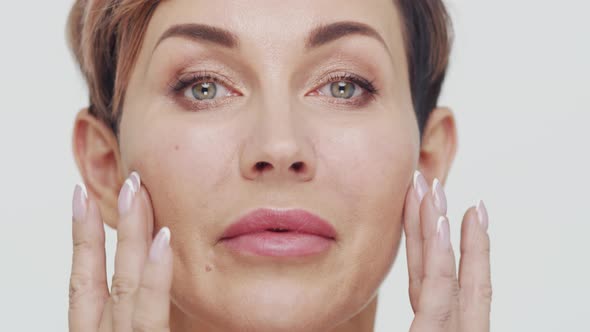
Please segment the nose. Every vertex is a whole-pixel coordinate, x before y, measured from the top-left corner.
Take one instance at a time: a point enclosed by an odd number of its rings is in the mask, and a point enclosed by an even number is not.
[[[243,177],[250,180],[265,181],[291,181],[304,182],[313,179],[316,167],[315,155],[313,147],[309,137],[309,129],[305,125],[305,120],[288,107],[283,107],[279,110],[275,107],[264,107],[255,112],[251,112],[256,116],[251,127],[240,157],[240,169]]]

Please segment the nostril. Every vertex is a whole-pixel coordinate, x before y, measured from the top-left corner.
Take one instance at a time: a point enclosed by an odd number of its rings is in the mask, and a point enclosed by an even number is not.
[[[304,167],[303,162],[297,162],[293,164],[292,167],[295,171],[299,171]]]
[[[258,171],[264,170],[268,165],[270,165],[269,163],[265,162],[257,162],[255,166]]]

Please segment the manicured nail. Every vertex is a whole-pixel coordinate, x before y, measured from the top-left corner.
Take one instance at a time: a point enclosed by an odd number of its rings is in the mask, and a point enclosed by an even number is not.
[[[72,204],[73,216],[73,221],[80,222],[84,220],[85,218],[87,207],[87,201],[88,197],[86,188],[83,183],[78,183],[80,184],[76,184],[74,191]]]
[[[132,180],[128,178],[125,181],[121,189],[119,194],[118,203],[119,215],[122,216],[126,214],[129,210],[133,201],[135,194],[135,189],[134,191]]]
[[[446,196],[442,187],[439,180],[435,178],[432,185],[432,189],[434,201],[434,203],[441,215],[446,215],[447,211],[447,203]]]
[[[135,171],[133,171],[129,176],[129,178],[131,181],[133,185],[133,189],[136,194],[139,190],[141,186],[141,180],[139,174]]]
[[[150,261],[156,262],[160,261],[166,248],[169,246],[170,238],[170,231],[168,227],[163,227],[158,233],[152,243],[149,254]]]
[[[442,216],[440,216],[437,222],[437,233],[439,245],[444,249],[448,249],[451,245],[450,240],[450,226],[448,221],[446,217]]]
[[[417,170],[414,172],[413,183],[414,191],[416,192],[419,203],[421,203],[423,198],[427,192],[428,190],[428,186],[426,181],[423,175]]]
[[[488,223],[489,223],[487,210],[482,200],[479,200],[476,206],[477,216],[478,214],[478,220],[483,229],[487,231],[488,227]]]

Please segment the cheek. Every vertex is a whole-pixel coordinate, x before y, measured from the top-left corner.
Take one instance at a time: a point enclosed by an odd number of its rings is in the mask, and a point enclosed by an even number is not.
[[[128,157],[132,164],[140,171],[146,187],[150,193],[156,216],[156,222],[168,225],[176,228],[189,226],[186,220],[191,220],[195,217],[190,215],[196,209],[206,213],[211,209],[206,209],[208,201],[223,187],[223,181],[232,178],[229,176],[234,162],[232,154],[236,144],[235,140],[231,135],[223,134],[228,132],[218,128],[202,126],[176,120],[169,123],[162,117],[157,124],[150,124],[149,130],[145,130],[143,135],[137,135],[129,145],[132,145]],[[203,221],[214,216],[202,215],[198,217]]]
[[[326,133],[319,141],[321,145],[318,149],[320,156],[319,165],[325,168],[325,174],[318,174],[318,178],[324,176],[334,185],[340,188],[343,193],[347,193],[358,199],[380,200],[384,199],[390,203],[398,202],[405,197],[408,182],[417,164],[418,156],[418,146],[413,138],[414,134],[411,130],[411,126],[404,126],[389,119],[365,126],[349,129],[345,132]]]
[[[401,223],[406,194],[415,168],[417,164],[419,148],[411,122],[395,121],[388,119],[366,126],[347,130],[345,134],[340,133],[337,140],[325,138],[321,140],[322,146],[318,151],[323,151],[322,158],[326,174],[320,175],[328,179],[335,188],[339,188],[337,196],[344,201],[342,206],[346,214],[340,216],[349,220],[342,224],[347,227],[344,247],[347,252],[340,265],[346,267],[339,277],[341,284],[356,285],[355,292],[358,301],[366,299],[367,294],[373,292],[386,276],[394,261],[401,238]],[[343,298],[351,294],[342,294]]]

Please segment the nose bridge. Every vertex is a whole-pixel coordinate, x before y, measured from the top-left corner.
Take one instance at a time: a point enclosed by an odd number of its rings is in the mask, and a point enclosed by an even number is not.
[[[275,179],[291,179],[308,180],[312,177],[315,167],[314,162],[313,148],[308,140],[304,120],[289,90],[288,80],[278,80],[270,79],[261,85],[259,90],[254,95],[253,109],[249,111],[254,117],[254,121],[243,148],[240,167],[244,176],[250,179],[270,178]]]
[[[298,123],[297,116],[293,112],[293,107],[288,99],[281,102],[276,100],[275,96],[264,98],[262,105],[257,113],[257,122],[256,135],[259,135],[259,142],[262,152],[282,170],[296,156],[298,151],[301,147],[297,131]]]

